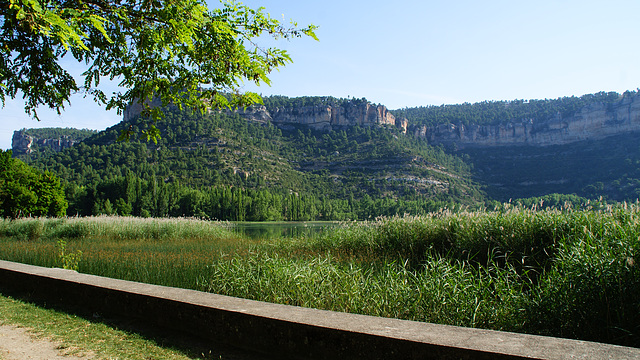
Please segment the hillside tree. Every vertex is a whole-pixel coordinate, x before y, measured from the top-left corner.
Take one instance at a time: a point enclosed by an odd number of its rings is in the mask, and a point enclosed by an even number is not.
[[[0,217],[14,218],[28,216],[65,216],[68,205],[59,179],[53,173],[46,171],[42,172],[26,164],[20,160],[11,157],[12,151],[0,151]]]

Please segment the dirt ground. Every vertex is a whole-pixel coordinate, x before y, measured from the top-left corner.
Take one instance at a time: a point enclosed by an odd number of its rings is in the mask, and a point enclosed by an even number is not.
[[[78,348],[70,348],[61,346],[60,343],[44,338],[39,337],[30,332],[28,328],[24,328],[12,325],[0,325],[0,360],[89,360],[94,358],[93,354],[85,352],[81,353]],[[235,349],[226,348],[217,350],[215,358],[230,360],[273,360],[273,358],[257,354]]]
[[[5,360],[58,360],[62,359],[69,360],[84,360],[91,359],[91,356],[86,356],[68,355],[72,349],[62,348],[60,344],[46,339],[37,338],[26,329],[14,326],[2,325],[0,328],[0,359]]]

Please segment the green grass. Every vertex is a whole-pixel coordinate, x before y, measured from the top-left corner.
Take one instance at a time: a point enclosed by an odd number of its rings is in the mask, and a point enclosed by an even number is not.
[[[278,303],[324,309],[455,325],[491,328],[504,328],[504,322],[513,322],[511,307],[504,305],[518,299],[512,296],[513,286],[507,286],[511,275],[507,270],[493,273],[482,273],[464,263],[443,258],[433,258],[419,271],[409,269],[405,263],[388,262],[371,266],[355,263],[345,263],[330,255],[325,255],[304,259],[296,259],[274,255],[256,253],[248,257],[233,256],[226,262],[221,262],[211,267],[210,274],[205,278],[203,290],[235,296]]]
[[[45,308],[9,297],[0,295],[0,325],[15,325],[26,328],[35,336],[49,339],[60,343],[57,348],[69,355],[93,355],[95,359],[138,359],[142,360],[151,359],[196,359],[203,358],[203,356],[167,346],[132,332],[115,328],[102,322],[90,321],[84,318],[64,312]]]
[[[223,222],[214,223],[197,219],[181,218],[171,218],[161,219],[108,216],[98,216],[96,217],[55,219],[51,218],[24,218],[13,221],[8,219],[0,220],[0,236],[10,237],[21,240],[50,239],[67,238],[71,239],[100,238],[116,240],[156,240],[185,238],[194,239],[202,239],[226,237],[231,237],[229,223]]]
[[[0,226],[0,258],[46,266],[61,266],[55,245],[63,228],[83,228],[82,236],[65,236],[68,252],[82,251],[78,271],[125,279],[188,288],[265,301],[325,309],[446,324],[549,335],[640,347],[640,271],[638,266],[640,246],[640,209],[638,204],[621,204],[596,210],[541,210],[504,207],[501,211],[462,213],[441,212],[422,217],[384,218],[368,222],[347,224],[311,238],[283,239],[254,243],[241,239],[216,224],[184,220],[155,232],[148,230],[160,227],[141,219],[121,218],[101,218],[46,220],[29,219],[3,222]]]

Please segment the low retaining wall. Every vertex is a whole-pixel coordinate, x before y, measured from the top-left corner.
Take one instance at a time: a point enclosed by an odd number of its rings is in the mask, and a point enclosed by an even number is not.
[[[0,290],[27,293],[34,298],[81,307],[90,311],[108,315],[138,318],[153,325],[167,327],[238,347],[290,359],[552,359],[640,359],[640,349],[590,342],[433,324],[280,305],[182,289],[139,283],[83,274],[68,270],[39,267],[0,260]]]

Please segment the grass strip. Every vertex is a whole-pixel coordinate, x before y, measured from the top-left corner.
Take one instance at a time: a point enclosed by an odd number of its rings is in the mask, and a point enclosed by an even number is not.
[[[208,345],[193,340],[178,334],[161,333],[156,329],[146,329],[140,324],[127,324],[115,325],[113,320],[109,321],[99,318],[93,320],[68,312],[44,307],[12,297],[0,293],[0,325],[13,325],[27,329],[37,338],[44,338],[59,343],[58,348],[66,355],[88,356],[93,359],[129,359],[133,360],[164,359],[242,359],[246,358],[257,359],[261,357],[252,355],[248,357],[242,353],[222,347],[214,349],[208,349]],[[129,330],[130,327],[136,327],[136,331]],[[174,336],[169,339],[165,336]]]
[[[74,349],[64,353],[71,354],[81,354],[94,353],[96,359],[148,359],[152,358],[161,359],[195,359],[175,349],[165,348],[150,340],[144,338],[140,335],[130,332],[113,328],[101,322],[93,322],[79,316],[41,307],[13,298],[0,295],[0,325],[15,325],[29,329],[37,337],[44,337],[60,343],[59,349]]]

